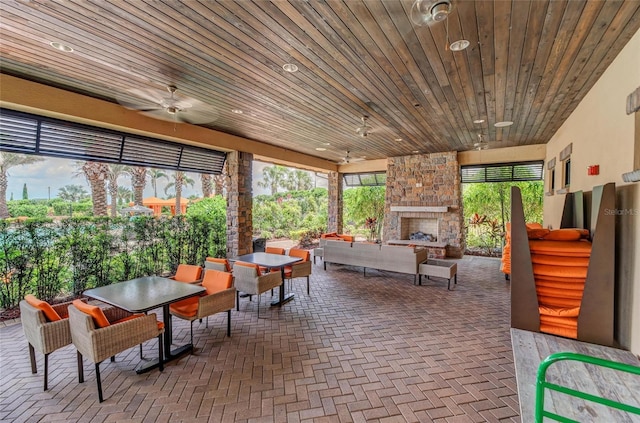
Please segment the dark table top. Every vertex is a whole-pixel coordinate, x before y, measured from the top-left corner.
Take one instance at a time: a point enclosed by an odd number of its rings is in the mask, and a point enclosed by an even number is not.
[[[203,287],[156,276],[148,276],[87,290],[84,295],[93,298],[134,313],[145,312],[198,294],[205,291]]]
[[[269,268],[276,268],[292,264],[302,260],[300,257],[292,257],[287,255],[283,255],[260,252],[249,254],[236,257],[231,260],[253,263]]]

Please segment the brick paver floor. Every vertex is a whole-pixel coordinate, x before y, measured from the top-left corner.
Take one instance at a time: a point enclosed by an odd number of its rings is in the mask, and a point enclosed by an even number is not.
[[[20,323],[0,328],[0,421],[31,422],[67,421],[90,422],[503,422],[520,421],[509,330],[509,286],[500,272],[498,259],[466,257],[458,262],[458,287],[447,292],[445,280],[423,280],[423,286],[413,286],[413,276],[372,270],[363,278],[362,269],[331,264],[325,273],[320,259],[313,269],[311,295],[307,295],[305,279],[294,280],[295,299],[281,308],[269,308],[267,301],[262,301],[261,319],[257,319],[257,302],[241,298],[240,311],[232,311],[232,338],[226,338],[226,312],[209,318],[209,325],[194,323],[195,353],[168,364],[163,372],[153,371],[139,376],[133,370],[140,361],[137,347],[117,355],[115,363],[103,362],[101,366],[105,403],[98,403],[93,364],[85,360],[85,384],[77,381],[75,349],[71,345],[51,354],[49,390],[42,392],[42,374],[31,375],[27,347]],[[174,318],[174,342],[183,343],[189,340],[189,323]],[[156,356],[156,340],[145,343],[145,356]],[[42,356],[37,353],[40,372],[43,366]]]

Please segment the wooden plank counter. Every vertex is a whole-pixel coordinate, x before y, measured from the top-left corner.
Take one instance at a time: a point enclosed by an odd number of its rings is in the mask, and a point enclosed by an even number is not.
[[[574,352],[613,361],[640,366],[640,361],[632,352],[539,333],[511,328],[511,335],[522,423],[535,422],[536,378],[539,364],[549,355],[559,352]],[[552,364],[547,371],[547,381],[638,407],[640,407],[640,377],[630,374],[574,361],[563,361]],[[559,393],[545,390],[545,409],[580,422],[640,422],[640,417]]]

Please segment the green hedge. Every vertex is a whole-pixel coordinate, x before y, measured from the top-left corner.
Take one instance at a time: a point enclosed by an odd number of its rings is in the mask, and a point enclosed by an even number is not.
[[[86,289],[148,275],[172,274],[180,263],[203,263],[207,256],[221,257],[226,255],[226,206],[223,199],[205,199],[199,207],[207,209],[206,213],[193,212],[183,216],[171,217],[94,218],[90,217],[65,219],[59,222],[33,219],[22,222],[0,221],[0,308],[14,307],[27,293],[32,293],[42,299],[50,301],[57,297],[80,294]]]

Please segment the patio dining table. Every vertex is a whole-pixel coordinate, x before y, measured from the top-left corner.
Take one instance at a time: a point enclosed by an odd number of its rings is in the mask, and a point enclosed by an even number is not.
[[[168,278],[154,276],[148,276],[92,289],[84,291],[84,295],[125,310],[132,313],[144,313],[162,306],[163,312],[163,320],[165,325],[164,344],[164,363],[177,358],[193,349],[193,345],[189,343],[171,351],[172,339],[172,329],[169,304],[191,297],[196,296],[205,291],[204,287],[176,281]],[[154,360],[137,368],[137,373],[143,373],[159,366],[158,360]]]
[[[271,303],[272,306],[277,306],[282,305],[296,297],[294,293],[285,294],[284,290],[285,288],[285,266],[295,263],[302,260],[303,258],[284,255],[260,252],[254,253],[243,255],[231,259],[231,261],[240,261],[257,264],[266,268],[270,271],[273,269],[278,269],[281,271],[282,279],[282,283],[279,289],[279,298]]]

